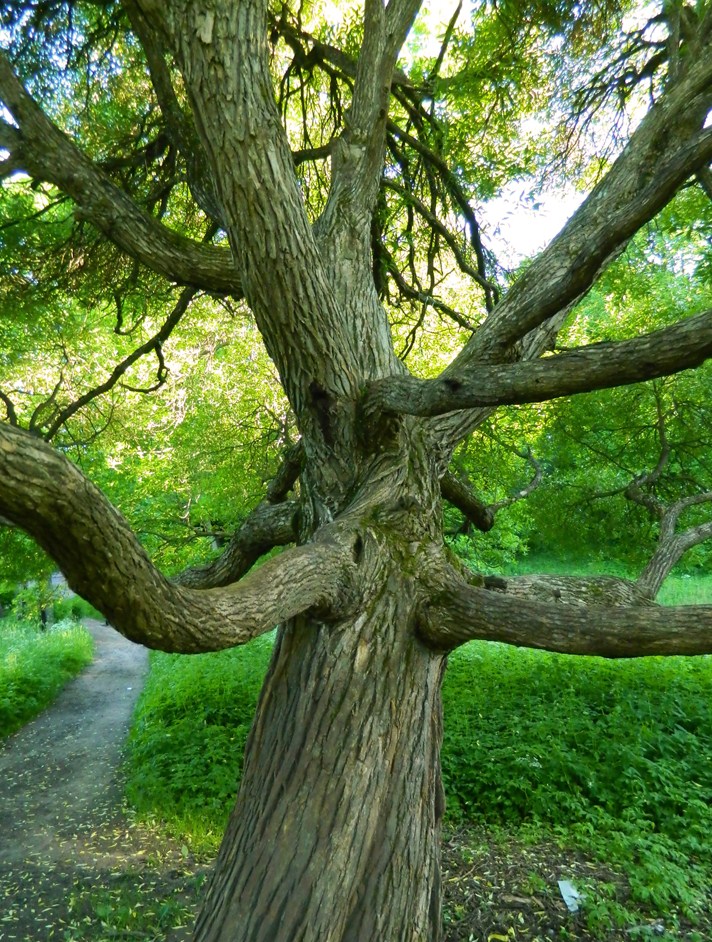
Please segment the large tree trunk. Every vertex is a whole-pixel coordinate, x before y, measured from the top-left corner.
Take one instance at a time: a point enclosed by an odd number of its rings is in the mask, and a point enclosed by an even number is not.
[[[429,942],[440,939],[439,837],[444,803],[440,777],[441,714],[440,689],[446,660],[426,649],[414,634],[414,584],[388,565],[368,611],[348,622],[332,625],[296,619],[281,629],[248,744],[241,788],[195,933],[195,942],[367,942],[403,940]]]

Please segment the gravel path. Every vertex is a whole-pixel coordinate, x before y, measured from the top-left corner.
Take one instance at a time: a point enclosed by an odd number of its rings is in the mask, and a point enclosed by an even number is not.
[[[4,942],[116,938],[114,931],[103,935],[102,907],[111,909],[118,888],[142,878],[142,885],[162,883],[168,893],[178,877],[185,877],[185,862],[178,848],[166,846],[165,838],[129,820],[122,807],[121,750],[128,730],[133,709],[148,669],[147,650],[130,642],[97,620],[85,621],[95,640],[95,661],[67,686],[52,706],[0,746],[0,939]]]

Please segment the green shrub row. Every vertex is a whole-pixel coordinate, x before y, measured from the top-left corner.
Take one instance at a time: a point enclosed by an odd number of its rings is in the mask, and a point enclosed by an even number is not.
[[[60,622],[45,631],[30,623],[18,622],[12,617],[0,621],[0,738],[10,735],[45,708],[56,696],[67,681],[91,662],[93,654],[93,640],[87,630],[71,621]]]

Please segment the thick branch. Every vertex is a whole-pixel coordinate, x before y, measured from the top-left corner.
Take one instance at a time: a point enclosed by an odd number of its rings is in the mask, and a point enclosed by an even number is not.
[[[166,63],[160,34],[151,28],[134,0],[124,0],[123,4],[133,28],[143,48],[152,84],[166,123],[167,134],[186,162],[188,186],[195,201],[207,215],[224,229],[225,225],[222,210],[217,199],[213,182],[208,169],[206,157],[193,123],[184,112],[174,90],[169,69]]]
[[[443,498],[458,508],[475,527],[483,532],[489,531],[494,523],[494,511],[483,502],[461,481],[452,472],[447,472],[441,479],[440,485]]]
[[[485,589],[469,586],[453,574],[451,580],[439,589],[421,613],[419,629],[424,642],[436,649],[448,651],[474,639],[502,642],[513,645],[570,654],[625,658],[653,655],[696,655],[712,653],[712,606],[660,608],[653,606],[580,606],[527,602]]]
[[[314,608],[325,617],[352,596],[353,557],[348,536],[342,537],[334,526],[319,542],[287,550],[230,587],[203,591],[172,585],[153,565],[122,516],[78,468],[38,438],[8,425],[0,425],[0,514],[25,530],[57,561],[71,587],[98,608],[124,636],[152,648],[186,653],[217,650],[246,642],[284,620]]]
[[[217,293],[240,296],[241,289],[231,254],[228,249],[197,244],[164,226],[135,204],[133,200],[119,188],[49,119],[16,78],[5,56],[0,53],[0,99],[12,113],[19,127],[19,134],[8,142],[14,169],[22,168],[34,178],[51,182],[74,200],[78,208],[76,213],[89,221],[123,251],[151,269],[173,281]]]
[[[661,512],[660,532],[657,549],[636,581],[636,586],[650,598],[655,598],[669,573],[684,554],[693,547],[712,538],[712,521],[690,527],[679,533],[675,532],[676,522],[683,511],[691,506],[712,502],[712,492],[707,492],[680,499],[668,507],[660,506]]]
[[[712,84],[712,55],[708,46],[686,76],[672,87],[651,109],[632,136],[625,150],[560,233],[518,280],[505,298],[452,364],[453,372],[474,361],[489,357],[500,358],[513,343],[560,311],[572,304],[588,290],[602,269],[626,244],[630,238],[664,206],[691,175],[708,164],[712,156],[712,129],[703,127],[709,109]]]
[[[297,501],[289,501],[279,504],[261,504],[252,511],[232,536],[223,553],[213,562],[205,566],[187,569],[174,578],[173,583],[199,589],[206,589],[230,585],[244,576],[259,558],[274,547],[286,545],[296,541],[295,522],[298,506]]]
[[[303,468],[304,458],[303,446],[299,443],[287,451],[280,467],[267,488],[264,500],[254,508],[233,535],[223,553],[209,565],[186,570],[174,579],[175,583],[203,589],[227,585],[240,579],[264,553],[277,546],[285,545],[295,541],[297,536],[295,524],[298,507],[297,501],[285,501],[286,496],[295,484]]]
[[[157,17],[168,32],[173,51],[184,78],[200,138],[207,155],[246,296],[302,430],[312,432],[317,441],[320,428],[313,405],[313,390],[318,388],[327,396],[351,394],[347,327],[339,316],[297,182],[288,141],[274,98],[264,6],[260,0],[244,0],[239,5],[221,2],[219,16],[194,4],[139,4],[150,21]]]
[[[634,383],[696,367],[712,355],[712,309],[677,324],[628,341],[598,343],[544,359],[499,366],[476,363],[456,374],[445,373],[437,379],[424,380],[411,376],[393,377],[373,383],[368,389],[364,402],[364,411],[368,416],[378,413],[429,416],[475,407],[543,401],[561,396]]]

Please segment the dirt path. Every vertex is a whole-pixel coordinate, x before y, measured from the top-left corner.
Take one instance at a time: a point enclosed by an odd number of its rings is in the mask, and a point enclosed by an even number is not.
[[[116,908],[117,892],[128,908],[126,889],[141,876],[143,884],[164,881],[167,894],[174,889],[182,900],[185,869],[180,849],[166,845],[165,839],[129,820],[121,805],[120,757],[133,709],[148,668],[147,652],[96,620],[85,621],[95,640],[95,661],[69,684],[50,708],[0,746],[0,938],[5,942],[36,942],[54,939],[68,940],[116,938],[116,927],[108,927],[102,936],[103,910]]]

